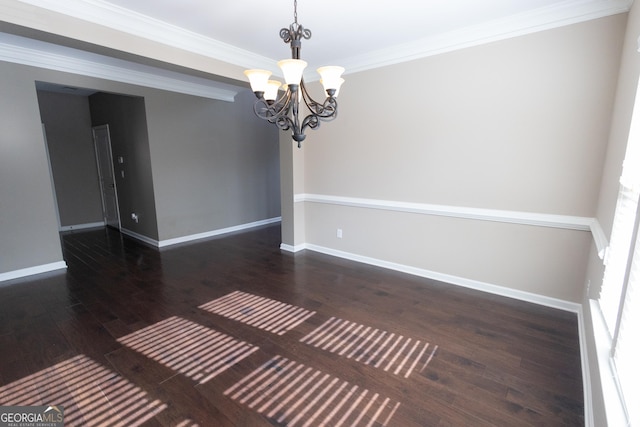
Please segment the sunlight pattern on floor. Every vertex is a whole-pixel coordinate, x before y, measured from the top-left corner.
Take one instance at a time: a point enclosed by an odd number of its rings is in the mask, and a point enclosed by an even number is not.
[[[281,356],[276,356],[224,392],[224,394],[275,421],[280,425],[295,426],[311,426],[330,425],[336,427],[343,425],[358,426],[387,425],[399,406],[399,402],[394,403],[378,394],[341,380]]]
[[[326,322],[304,337],[299,341],[313,346],[377,368],[381,368],[396,375],[402,375],[407,379],[417,367],[422,372],[434,356],[437,346],[428,351],[430,344],[384,331],[337,318],[331,317]]]
[[[248,356],[260,348],[257,347],[196,323],[175,316],[118,339],[119,342],[172,369],[200,383],[204,383]]]
[[[239,291],[236,291],[198,307],[201,309],[280,335],[284,334],[315,314],[315,312],[267,298]]]
[[[0,406],[27,406],[56,405],[64,407],[64,426],[140,426],[167,407],[163,402],[150,398],[146,392],[115,373],[107,369],[84,355],[79,355],[0,388]]]

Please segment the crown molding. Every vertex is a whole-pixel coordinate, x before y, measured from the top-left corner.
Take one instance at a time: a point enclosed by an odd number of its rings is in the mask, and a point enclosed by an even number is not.
[[[270,68],[274,61],[269,58],[199,34],[101,0],[19,0],[20,2],[59,13],[139,37],[151,40],[179,49],[207,57],[216,59],[246,68]]]
[[[558,4],[545,7],[426,38],[412,41],[388,48],[336,60],[347,69],[346,74],[387,66],[541,31],[622,13],[628,12],[634,0],[567,0]],[[101,0],[17,0],[17,2],[62,14],[138,37],[147,39],[182,50],[222,61],[245,68],[272,68],[274,60],[201,35]],[[304,75],[310,81],[318,78]]]
[[[347,73],[351,73],[413,60],[478,45],[612,15],[627,12],[634,0],[568,0],[558,4],[546,7],[446,33],[437,36],[410,42],[402,45],[354,56],[340,61],[347,69]],[[270,68],[274,60],[198,34],[100,0],[20,0],[21,2],[60,13],[137,36],[153,40],[170,46],[213,58],[244,67],[255,67]]]
[[[634,0],[568,0],[559,4],[545,7],[472,26],[395,46],[340,60],[340,62],[347,70],[346,74],[392,65],[493,42],[609,16],[628,12]]]
[[[53,70],[159,89],[230,102],[234,101],[235,96],[239,90],[232,90],[233,86],[217,84],[213,81],[118,59],[95,54],[12,35],[0,33],[0,61],[4,61]]]

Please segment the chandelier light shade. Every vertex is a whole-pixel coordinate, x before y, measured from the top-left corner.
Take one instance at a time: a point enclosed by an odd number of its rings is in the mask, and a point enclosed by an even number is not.
[[[337,115],[337,97],[341,86],[344,80],[341,76],[345,70],[342,66],[324,66],[317,69],[326,95],[324,102],[317,102],[309,95],[302,76],[308,63],[300,59],[301,39],[311,39],[311,31],[298,24],[297,19],[297,0],[294,0],[294,22],[287,28],[282,28],[279,34],[284,42],[290,44],[292,58],[278,61],[277,65],[281,70],[285,80],[284,84],[276,80],[270,80],[272,73],[266,70],[251,69],[244,72],[257,99],[254,105],[254,112],[258,117],[276,125],[279,129],[292,132],[292,138],[297,142],[299,148],[306,136],[304,131],[308,128],[315,129],[319,126],[321,121],[333,120]],[[305,108],[306,112],[301,112],[301,103]],[[309,113],[301,119],[299,115]]]

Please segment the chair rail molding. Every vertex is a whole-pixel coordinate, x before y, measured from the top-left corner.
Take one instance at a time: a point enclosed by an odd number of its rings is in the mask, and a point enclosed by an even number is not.
[[[316,194],[301,193],[294,196],[294,203],[306,202],[393,211],[460,218],[466,219],[519,224],[572,230],[587,231],[591,232],[599,257],[603,259],[608,242],[605,234],[596,218],[590,217],[548,214],[518,211],[502,210],[457,206],[385,200]]]

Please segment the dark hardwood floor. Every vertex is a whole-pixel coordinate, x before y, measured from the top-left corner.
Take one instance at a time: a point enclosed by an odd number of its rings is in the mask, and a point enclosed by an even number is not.
[[[279,251],[280,226],[272,226],[157,251],[109,229],[69,232],[62,235],[67,271],[0,285],[0,405],[64,405],[66,425],[231,426],[291,425],[457,426],[584,425],[577,315],[306,251],[294,254]]]

